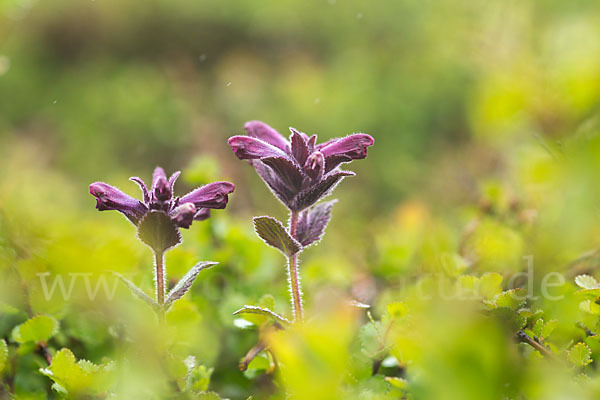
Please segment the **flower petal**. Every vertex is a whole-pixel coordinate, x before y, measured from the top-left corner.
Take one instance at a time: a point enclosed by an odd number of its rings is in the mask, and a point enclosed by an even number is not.
[[[171,192],[172,193],[174,193],[174,185],[181,173],[181,171],[175,171],[171,176],[168,181]]]
[[[203,208],[221,209],[225,208],[228,202],[228,195],[234,191],[234,184],[227,182],[214,182],[216,183],[211,183],[198,188],[187,194],[180,199],[180,203],[193,203],[198,209]]]
[[[287,152],[289,148],[289,144],[287,140],[280,134],[274,129],[268,125],[260,121],[249,121],[243,126],[248,135],[259,139],[276,147],[277,147],[285,152]]]
[[[176,225],[181,228],[189,228],[193,221],[197,210],[193,203],[183,203],[176,208],[170,215],[171,218]]]
[[[294,211],[301,211],[312,205],[329,194],[344,177],[349,176],[354,176],[355,174],[349,171],[337,171],[326,176],[318,183],[304,190],[298,195],[294,204]]]
[[[131,177],[128,179],[138,184],[142,191],[144,202],[145,204],[149,203],[150,199],[148,189],[145,183],[141,178],[137,177]]]
[[[210,216],[210,209],[206,208],[202,208],[195,214],[194,219],[194,220],[201,221],[208,219]]]
[[[279,148],[260,139],[247,136],[234,136],[229,138],[228,142],[235,154],[240,159],[259,159],[267,157],[289,157],[284,151]]]
[[[169,182],[166,175],[164,170],[160,167],[156,167],[153,174],[153,182],[151,194],[153,198],[153,201],[161,202],[165,202],[171,199],[172,195],[172,192],[170,188]]]
[[[354,134],[341,138],[331,140],[323,144],[317,146],[317,149],[321,151],[326,158],[333,156],[337,156],[341,155],[349,157],[352,159],[364,159],[367,155],[367,147],[374,145],[374,139],[369,135],[360,133],[358,134]]]
[[[147,207],[140,201],[128,195],[116,188],[103,182],[94,182],[89,187],[90,194],[96,197],[97,202],[96,207],[99,211],[110,210],[115,210],[120,212],[126,216],[129,220],[135,224],[137,224],[147,211]]]

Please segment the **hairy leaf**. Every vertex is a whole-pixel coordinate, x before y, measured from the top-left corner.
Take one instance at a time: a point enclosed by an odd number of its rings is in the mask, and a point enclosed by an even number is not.
[[[19,343],[24,343],[31,342],[35,343],[44,342],[48,340],[58,332],[59,323],[55,318],[44,315],[40,315],[32,318],[20,325],[19,325],[13,329],[12,336],[15,341]]]
[[[307,246],[321,239],[328,224],[331,218],[331,211],[333,206],[338,200],[332,200],[318,204],[311,209],[303,211],[300,215],[297,232],[297,239],[301,244],[303,246]]]
[[[258,236],[264,240],[267,244],[280,250],[286,256],[291,257],[302,249],[300,243],[290,236],[282,224],[274,218],[266,216],[262,217],[255,217],[254,220],[255,229]]]
[[[217,262],[200,262],[190,269],[186,275],[177,283],[169,293],[165,302],[165,307],[167,308],[171,306],[174,302],[184,296],[189,289],[200,272],[205,269],[209,268],[217,264]]]
[[[113,274],[119,278],[130,290],[133,294],[151,306],[155,309],[160,308],[157,302],[155,301],[149,296],[141,289],[132,282],[120,274],[115,272]]]
[[[268,309],[256,306],[252,306],[246,305],[233,313],[233,315],[246,314],[257,314],[262,315],[273,318],[279,322],[286,324],[292,323],[286,318]]]
[[[181,235],[175,224],[166,213],[159,211],[152,211],[146,215],[138,225],[138,236],[140,240],[151,248],[157,253],[162,253],[168,249],[178,245],[182,240]]]

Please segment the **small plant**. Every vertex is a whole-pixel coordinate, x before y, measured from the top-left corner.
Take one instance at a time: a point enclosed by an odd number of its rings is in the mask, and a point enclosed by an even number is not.
[[[288,260],[287,267],[293,316],[292,321],[266,308],[254,306],[245,306],[234,314],[252,313],[264,315],[275,320],[277,324],[287,324],[291,322],[300,322],[304,321],[303,296],[301,288],[298,255],[303,249],[320,240],[331,217],[331,211],[336,200],[315,204],[331,193],[336,186],[344,177],[353,176],[353,172],[341,170],[340,165],[356,159],[364,159],[367,155],[367,148],[373,145],[374,140],[370,135],[359,133],[317,144],[317,135],[309,136],[292,128],[289,141],[271,127],[261,121],[252,121],[245,124],[244,128],[247,135],[232,136],[228,142],[237,157],[242,160],[248,160],[273,193],[289,211],[289,221],[287,227],[275,218],[268,216],[254,217],[254,224],[256,232],[267,244],[280,250]]]
[[[114,210],[121,212],[136,226],[139,239],[153,250],[155,263],[155,279],[156,299],[154,300],[130,281],[119,275],[134,294],[152,306],[158,316],[160,321],[164,321],[165,314],[176,300],[180,299],[189,289],[200,272],[216,264],[215,262],[199,262],[167,293],[165,285],[166,279],[166,270],[164,260],[165,252],[183,242],[179,228],[189,228],[194,221],[200,221],[209,218],[211,209],[224,209],[228,202],[228,195],[234,191],[234,185],[228,182],[216,182],[202,186],[181,197],[174,196],[174,185],[181,172],[176,172],[168,179],[162,167],[157,167],[154,171],[150,191],[141,178],[135,177],[129,178],[139,185],[142,191],[143,202],[102,181],[90,184],[90,192],[97,200],[96,208],[101,211]]]

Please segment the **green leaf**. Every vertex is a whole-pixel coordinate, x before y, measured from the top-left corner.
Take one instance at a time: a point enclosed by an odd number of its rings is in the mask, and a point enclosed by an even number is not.
[[[203,392],[207,390],[210,382],[211,376],[214,370],[213,368],[208,368],[203,365],[198,365],[190,371],[187,380],[187,385],[186,390],[194,392]]]
[[[501,284],[503,279],[501,275],[497,273],[486,273],[481,277],[479,285],[479,292],[481,296],[488,298],[492,298],[498,294],[502,293],[502,289]]]
[[[509,308],[515,310],[517,309],[525,302],[526,290],[521,288],[514,289],[508,290],[496,295],[492,301],[483,301],[487,304],[495,308]]]
[[[570,349],[568,353],[570,361],[575,365],[580,367],[584,367],[592,362],[591,355],[591,350],[585,343],[579,342]]]
[[[543,339],[544,339],[550,336],[554,331],[558,325],[558,320],[551,320],[545,323],[540,335],[538,336]]]
[[[177,283],[169,293],[165,302],[165,307],[168,308],[177,300],[184,296],[190,288],[198,275],[202,270],[207,269],[219,263],[215,262],[200,262],[190,269],[186,275]]]
[[[268,309],[255,306],[251,306],[247,305],[234,312],[233,315],[246,314],[257,314],[266,316],[274,319],[279,322],[287,325],[291,323],[289,320],[272,311]]]
[[[396,377],[385,377],[385,380],[393,386],[399,389],[405,389],[409,383],[404,379]]]
[[[69,349],[63,348],[54,355],[52,363],[48,368],[40,369],[40,372],[53,380],[58,387],[67,392],[70,398],[78,398],[87,395],[96,395],[107,391],[112,384],[113,374],[113,367],[112,363],[101,365],[96,365],[86,360],[81,360],[78,362],[73,354]]]
[[[132,282],[119,273],[113,272],[113,274],[119,278],[129,289],[134,295],[148,304],[155,309],[159,309],[160,308],[157,302],[155,301],[141,289]]]
[[[599,285],[595,278],[589,275],[580,275],[576,277],[575,278],[575,283],[580,287],[583,289],[598,289]]]
[[[532,330],[533,333],[536,337],[541,338],[542,332],[543,326],[544,328],[544,322],[541,318],[537,320]]]
[[[5,340],[4,339],[0,339],[0,374],[3,372],[6,367],[8,359],[8,348]]]
[[[282,223],[271,217],[265,216],[263,217],[256,217],[253,219],[255,227],[255,230],[259,237],[264,240],[267,244],[280,250],[285,255],[289,258],[301,250],[301,246],[295,239],[291,237],[282,224]]]
[[[588,299],[583,301],[579,303],[579,307],[581,310],[594,315],[600,315],[600,305],[599,305],[594,301]]]
[[[22,324],[15,327],[12,332],[12,336],[15,341],[22,344],[23,343],[32,342],[37,343],[42,342],[46,342],[58,332],[59,323],[55,318],[44,315],[40,315],[32,318]]]
[[[177,245],[182,241],[181,235],[175,224],[167,214],[161,211],[152,211],[145,216],[138,225],[138,236],[140,240],[151,248],[157,253],[161,253]]]

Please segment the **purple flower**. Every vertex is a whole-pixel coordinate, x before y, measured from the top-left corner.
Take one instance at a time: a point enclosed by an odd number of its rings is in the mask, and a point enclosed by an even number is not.
[[[374,145],[374,140],[370,135],[359,133],[336,139],[320,144],[316,144],[317,135],[308,136],[292,128],[289,141],[268,125],[259,121],[246,122],[244,128],[249,136],[232,136],[228,142],[237,157],[249,161],[276,196],[292,211],[302,211],[330,193],[344,176],[354,176],[353,172],[340,170],[340,164],[367,157],[367,147]]]
[[[137,177],[129,178],[139,185],[142,191],[143,201],[135,199],[116,188],[103,182],[92,183],[89,188],[90,192],[97,200],[96,208],[101,211],[106,210],[115,210],[120,212],[136,225],[150,212],[159,211],[168,215],[178,228],[189,228],[193,221],[207,219],[210,215],[210,209],[222,209],[226,207],[228,200],[228,195],[234,191],[234,184],[227,182],[216,182],[202,186],[181,197],[174,196],[173,190],[175,182],[181,173],[176,171],[169,179],[161,167],[156,167],[153,174],[152,186],[149,191],[143,180]]]

